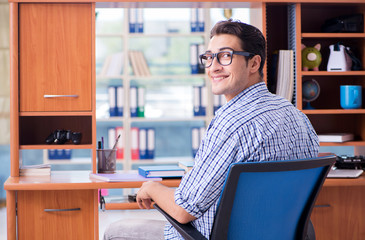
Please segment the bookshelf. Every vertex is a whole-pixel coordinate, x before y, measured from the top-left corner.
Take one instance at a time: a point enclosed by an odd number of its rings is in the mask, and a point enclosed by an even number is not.
[[[99,44],[104,47],[103,40],[111,41],[110,38],[121,46],[116,47],[117,51],[123,52],[123,70],[119,75],[107,76],[97,69],[101,69],[108,57],[104,56],[98,63],[98,54],[96,54],[97,71],[96,76],[97,105],[100,98],[100,105],[105,107],[96,111],[98,128],[97,137],[99,141],[102,136],[106,136],[106,128],[123,125],[124,159],[118,159],[119,164],[123,165],[123,169],[131,169],[135,166],[149,164],[176,163],[182,159],[193,159],[191,148],[184,148],[186,152],[179,156],[174,155],[168,156],[158,156],[153,160],[132,160],[130,155],[131,149],[131,128],[137,126],[158,126],[156,130],[156,138],[161,138],[160,132],[167,132],[161,128],[177,126],[181,123],[185,124],[185,133],[182,137],[186,143],[191,141],[191,127],[199,127],[206,126],[214,116],[213,109],[213,95],[207,91],[206,102],[206,116],[193,116],[193,86],[205,85],[209,90],[210,82],[204,73],[192,74],[189,64],[189,45],[195,43],[208,44],[212,16],[209,8],[202,9],[204,17],[205,31],[201,32],[190,32],[190,9],[183,9],[181,13],[188,13],[185,18],[179,17],[165,20],[167,26],[156,27],[158,22],[153,20],[145,20],[144,33],[130,33],[128,24],[130,17],[130,9],[110,9],[102,8],[96,19],[96,25],[106,26],[102,22],[98,23],[98,17],[103,15],[102,10],[111,11],[117,16],[119,23],[112,23],[119,28],[114,33],[109,29],[104,32],[96,28],[96,50]],[[123,91],[124,107],[123,116],[109,116],[105,104],[108,98],[104,91],[108,85],[123,85]],[[145,86],[146,95],[151,94],[146,101],[145,117],[130,117],[130,110],[130,86]],[[132,63],[128,55],[124,53],[131,50],[137,50],[142,52],[149,66],[151,76],[135,76]],[[150,11],[162,11],[161,15],[167,11],[178,11],[175,15],[179,15],[179,10],[167,8],[152,9],[144,8],[141,12]],[[170,91],[165,97],[167,102],[161,102],[161,98],[155,101],[156,94],[165,91]],[[178,97],[172,95],[169,88],[184,91],[186,95]],[[174,101],[178,102],[179,114],[173,114],[173,109],[167,107]],[[173,44],[175,42],[183,43],[178,48],[176,43],[174,49],[158,46],[164,44]],[[156,153],[164,140],[156,139]],[[151,108],[161,115],[152,113]],[[96,3],[96,13],[100,5]],[[161,51],[165,51],[165,56],[162,56]],[[160,104],[167,105],[161,109]],[[106,7],[103,3],[100,7]],[[98,92],[104,92],[98,96]],[[100,115],[98,111],[104,111]],[[112,55],[112,51],[107,50]]]
[[[354,155],[364,155],[365,137],[364,125],[365,111],[364,106],[360,109],[342,109],[340,105],[340,85],[360,85],[365,87],[365,71],[327,72],[327,65],[329,54],[329,45],[340,42],[354,50],[357,56],[361,61],[364,69],[365,65],[364,39],[365,29],[361,29],[360,33],[322,33],[320,27],[327,19],[343,15],[359,13],[365,14],[365,7],[364,2],[349,1],[315,2],[302,1],[294,3],[266,3],[268,54],[268,70],[273,63],[271,53],[278,49],[293,49],[296,63],[295,69],[296,79],[295,103],[298,109],[308,116],[317,133],[349,132],[355,135],[354,141],[343,142],[339,143],[333,142],[321,142],[320,147],[331,147],[334,151],[339,147],[350,147],[354,149]],[[363,208],[359,209],[358,201],[364,201],[364,189],[353,180],[337,179],[335,185],[327,179],[317,201],[311,217],[315,230],[317,239],[360,239],[365,235],[360,226],[364,223],[362,215]],[[313,46],[319,42],[321,46],[322,62],[318,71],[303,71],[301,46],[302,42],[307,46]],[[304,109],[302,90],[302,82],[309,79],[314,79],[320,84],[320,96],[310,104],[316,109]],[[351,222],[351,225],[344,225],[343,222]],[[272,81],[269,77],[268,82]]]

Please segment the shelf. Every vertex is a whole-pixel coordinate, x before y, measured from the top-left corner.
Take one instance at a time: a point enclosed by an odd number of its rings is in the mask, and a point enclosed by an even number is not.
[[[303,113],[308,114],[365,114],[365,109],[352,109],[348,110],[342,109],[317,109],[315,110],[302,110]]]
[[[204,121],[206,120],[206,116],[202,116],[200,117],[192,117],[180,118],[182,117],[176,118],[171,117],[165,118],[137,118],[139,117],[130,118],[130,121],[133,122],[171,122],[190,121],[190,122],[197,121]],[[95,120],[98,122],[122,122],[126,119],[123,117],[111,117],[109,118],[99,118]]]
[[[299,73],[303,76],[361,76],[365,75],[365,71],[349,71],[337,72],[319,71],[299,71]]]
[[[46,159],[48,160],[44,162],[48,164],[54,164],[56,165],[61,164],[59,165],[68,164],[91,164],[92,161],[91,158],[77,158],[73,159],[58,159],[54,160]]]
[[[91,116],[94,114],[91,112],[19,112],[19,116],[54,116]]]
[[[42,149],[92,149],[94,145],[90,144],[82,144],[78,145],[70,144],[66,144],[58,145],[54,144],[48,145],[42,144],[38,144],[36,145],[20,145],[20,149],[23,150]]]
[[[320,142],[320,146],[365,146],[365,141],[349,141],[347,142]]]
[[[131,161],[132,165],[141,165],[158,164],[178,164],[179,161],[190,161],[194,160],[194,157],[165,157],[163,158],[147,159],[133,160]]]
[[[302,33],[301,36],[303,38],[365,38],[365,33]]]
[[[121,75],[109,76],[97,75],[96,78],[99,79],[122,79],[125,77],[126,77],[137,80],[144,80],[159,79],[157,80],[166,79],[178,79],[197,78],[204,78],[207,76],[204,74],[184,74],[182,75],[158,75],[144,76],[126,75],[128,76]]]

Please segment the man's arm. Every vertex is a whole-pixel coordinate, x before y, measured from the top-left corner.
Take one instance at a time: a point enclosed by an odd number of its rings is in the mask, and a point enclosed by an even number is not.
[[[171,188],[165,186],[157,182],[149,181],[150,182],[145,182],[139,190],[137,194],[137,198],[136,199],[138,204],[140,208],[145,209],[150,209],[152,199],[156,203],[166,212],[180,223],[185,224],[196,219],[195,217],[191,215],[184,209],[175,203],[174,194],[175,190]]]

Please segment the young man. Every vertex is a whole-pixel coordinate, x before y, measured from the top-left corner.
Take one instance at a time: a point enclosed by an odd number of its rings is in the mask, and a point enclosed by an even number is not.
[[[199,57],[205,66],[212,85],[212,93],[217,94],[222,94],[226,97],[227,103],[217,111],[209,126],[196,156],[194,168],[182,179],[180,186],[176,190],[164,186],[156,182],[145,182],[138,192],[137,199],[140,208],[149,208],[152,200],[180,223],[186,223],[191,222],[205,237],[209,238],[219,198],[228,169],[231,164],[237,162],[276,161],[316,157],[318,155],[319,143],[318,138],[307,117],[286,100],[269,92],[263,80],[263,68],[265,60],[265,40],[262,34],[257,28],[240,22],[228,20],[217,23],[211,32],[211,37],[207,51]],[[164,233],[165,239],[181,239],[180,235],[171,225],[167,224]]]

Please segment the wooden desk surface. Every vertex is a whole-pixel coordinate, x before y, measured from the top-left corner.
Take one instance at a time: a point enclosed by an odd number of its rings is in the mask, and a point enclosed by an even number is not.
[[[13,177],[9,177],[4,184],[4,189],[9,191],[10,190],[62,190],[85,189],[118,188],[139,188],[143,183],[143,181],[131,182],[107,182],[88,178],[90,171],[52,171],[50,176],[31,176]],[[163,184],[170,187],[176,187],[180,184],[180,179],[165,179],[160,182]]]
[[[359,178],[355,178],[351,179],[352,178],[330,178],[332,179],[327,178],[324,183],[323,187],[336,187],[355,186],[365,186],[365,174],[362,174]]]

